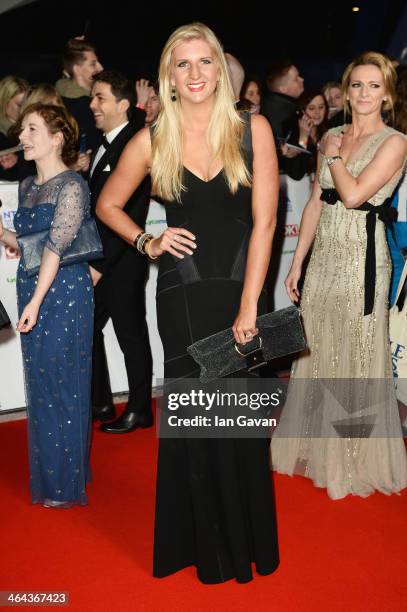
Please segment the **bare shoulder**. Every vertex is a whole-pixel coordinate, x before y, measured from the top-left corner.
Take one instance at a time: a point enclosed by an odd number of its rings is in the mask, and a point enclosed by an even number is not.
[[[257,114],[251,116],[251,127],[253,148],[255,152],[258,148],[274,148],[274,139],[271,127],[269,122],[264,116]]]
[[[151,141],[150,132],[149,128],[145,127],[140,130],[130,139],[125,148],[126,154],[141,156],[144,160],[151,157]]]
[[[399,154],[403,155],[407,155],[407,137],[402,133],[396,130],[389,128],[390,133],[388,134],[383,143],[379,146],[378,152],[387,153]]]
[[[121,156],[120,161],[121,165],[126,163],[143,164],[146,168],[151,166],[151,140],[149,128],[142,128],[131,138],[125,147]]]
[[[126,148],[128,148],[131,150],[136,150],[139,152],[143,152],[151,154],[151,140],[149,128],[145,127],[138,131],[129,141]]]
[[[253,133],[262,134],[272,134],[271,126],[269,122],[263,115],[257,114],[251,114],[251,128]]]

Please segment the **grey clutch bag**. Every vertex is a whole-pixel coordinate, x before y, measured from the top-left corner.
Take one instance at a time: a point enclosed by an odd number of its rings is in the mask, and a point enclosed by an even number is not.
[[[76,237],[70,246],[63,254],[60,261],[60,266],[64,266],[103,258],[103,249],[102,245],[95,221],[92,217],[83,222]],[[32,276],[38,273],[40,266],[44,247],[48,236],[49,230],[43,231],[25,235],[17,238],[17,242],[19,247],[24,267],[28,276]]]
[[[256,323],[259,333],[249,342],[244,345],[236,344],[231,327],[222,331],[200,340],[187,347],[187,351],[201,367],[200,380],[205,383],[215,379],[224,377],[244,369],[249,372],[273,359],[301,351],[306,347],[306,342],[298,308],[294,305],[286,308],[257,317]]]

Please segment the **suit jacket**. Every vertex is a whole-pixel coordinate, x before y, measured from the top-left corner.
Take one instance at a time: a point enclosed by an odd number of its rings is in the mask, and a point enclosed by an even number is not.
[[[98,219],[95,214],[96,203],[105,183],[115,168],[122,152],[127,143],[144,124],[144,112],[125,126],[113,140],[95,167],[92,175],[89,179],[89,185],[91,193],[91,210],[96,219],[104,251],[104,260],[92,261],[92,266],[104,274],[107,274],[120,266],[124,274],[130,274],[132,278],[146,278],[148,259],[139,253],[134,247],[130,245]],[[124,210],[140,227],[144,228],[150,199],[151,184],[150,177],[147,176],[129,199]],[[92,156],[90,168],[92,165],[96,150]]]
[[[262,103],[261,113],[267,118],[272,128],[276,141],[280,173],[286,174],[295,180],[300,180],[307,173],[309,164],[308,155],[301,154],[293,158],[288,158],[282,155],[280,151],[280,145],[282,141],[287,140],[287,142],[298,146],[298,137],[299,131],[298,126],[297,105],[295,98],[276,92],[272,92],[265,97]]]
[[[100,132],[96,127],[94,117],[89,105],[91,100],[90,96],[82,96],[77,98],[73,98],[62,96],[63,103],[71,114],[72,114],[78,123],[80,134],[85,137],[85,149],[91,149],[93,152],[98,149],[101,139]]]

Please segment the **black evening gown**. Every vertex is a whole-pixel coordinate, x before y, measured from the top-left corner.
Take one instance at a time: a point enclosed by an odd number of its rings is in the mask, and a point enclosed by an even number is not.
[[[258,574],[270,574],[279,564],[277,541],[274,496],[269,463],[268,439],[163,439],[159,442],[153,575],[163,577],[194,564],[199,578],[203,583],[218,583],[234,578],[240,583],[252,580],[251,562],[255,562]],[[236,194],[231,194],[222,172],[206,183],[185,168],[182,203],[164,202],[169,227],[187,227],[196,237],[197,248],[193,255],[180,260],[166,253],[161,257],[157,285],[157,310],[158,326],[164,349],[164,378],[199,377],[199,368],[186,351],[186,347],[197,340],[231,326],[239,309],[249,240],[252,227],[251,202],[251,188],[240,187]],[[250,124],[247,113],[243,149],[250,168],[252,160]],[[258,314],[265,312],[266,297],[263,293],[259,301]]]

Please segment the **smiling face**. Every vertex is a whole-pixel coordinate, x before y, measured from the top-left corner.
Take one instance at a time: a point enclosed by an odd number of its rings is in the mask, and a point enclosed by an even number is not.
[[[347,95],[352,110],[360,114],[365,115],[380,113],[382,105],[387,93],[385,87],[383,75],[380,69],[374,65],[362,65],[354,68],[350,76],[350,80]]]
[[[20,111],[23,100],[25,96],[24,92],[22,92],[17,94],[10,99],[6,107],[6,117],[14,123],[17,121]]]
[[[54,155],[60,155],[63,142],[63,137],[61,133],[51,134],[43,118],[36,113],[30,113],[24,117],[19,135],[19,139],[24,148],[24,156],[25,160],[30,160],[37,161],[45,159]]]
[[[210,99],[213,95],[215,91],[220,72],[215,61],[214,53],[208,42],[203,39],[195,38],[184,42],[175,47],[172,58],[171,85],[175,88],[182,104],[200,104]]]
[[[118,102],[112,91],[111,85],[98,80],[94,85],[91,92],[91,100],[90,107],[94,115],[96,126],[99,129],[107,133],[119,126],[127,120],[127,110],[129,106],[129,101],[124,99]]]
[[[82,63],[73,65],[73,70],[74,79],[78,85],[89,91],[91,90],[93,83],[93,76],[103,70],[103,67],[100,63],[96,55],[93,51],[84,51],[83,54],[84,59]]]
[[[256,105],[260,105],[261,96],[260,95],[260,91],[258,85],[254,81],[250,81],[247,86],[246,91],[244,97],[251,102]]]
[[[314,126],[320,125],[323,121],[325,117],[326,113],[326,104],[322,95],[317,95],[309,102],[305,109],[306,114],[312,121]]]

